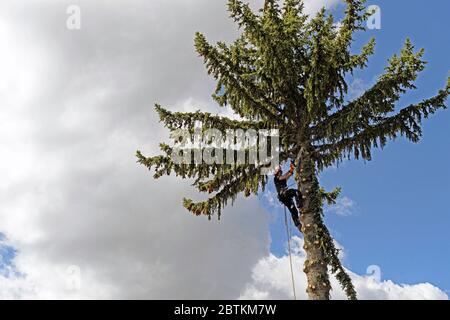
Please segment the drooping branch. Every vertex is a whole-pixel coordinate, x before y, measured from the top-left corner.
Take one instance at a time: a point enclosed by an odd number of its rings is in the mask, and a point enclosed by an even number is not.
[[[330,233],[327,227],[322,223],[318,232],[319,236],[322,240],[323,247],[327,255],[327,264],[331,267],[331,271],[335,276],[345,293],[349,300],[357,300],[357,294],[353,284],[349,275],[343,266],[340,260],[339,256],[340,250],[336,246]]]
[[[246,166],[246,167],[233,174],[227,174],[222,176],[223,180],[218,175],[212,180],[208,182],[198,184],[199,189],[212,191],[213,188],[220,189],[214,196],[209,198],[208,200],[196,203],[190,199],[184,199],[183,202],[184,207],[196,215],[206,215],[210,218],[212,215],[217,214],[220,220],[220,217],[222,208],[226,206],[229,201],[233,203],[239,194],[243,191],[246,198],[252,194],[257,194],[260,189],[264,190],[264,188],[267,182],[267,178],[265,175],[261,175],[261,166]]]
[[[212,193],[217,192],[214,196],[205,201],[194,203],[192,200],[184,199],[184,205],[188,210],[197,215],[206,215],[209,217],[217,213],[220,219],[221,209],[230,201],[234,201],[239,193],[243,192],[247,197],[253,194],[257,194],[259,190],[263,190],[267,182],[267,177],[263,175],[261,170],[270,166],[269,162],[258,165],[240,164],[216,164],[194,163],[194,159],[189,163],[175,163],[172,158],[173,149],[169,146],[161,143],[160,147],[164,154],[159,156],[145,158],[139,150],[136,154],[139,163],[145,166],[150,170],[155,169],[154,178],[157,179],[165,175],[169,175],[173,174],[184,179],[188,178],[195,179],[192,185],[202,192]],[[279,154],[281,164],[284,163],[288,157],[284,151]],[[195,152],[195,150],[189,150],[189,152]]]
[[[145,166],[150,170],[154,170],[153,178],[158,179],[165,175],[171,175],[173,172],[178,177],[185,179],[188,178],[196,178],[200,179],[208,177],[216,171],[221,169],[222,165],[211,165],[188,163],[177,163],[172,160],[172,148],[166,144],[160,143],[160,149],[165,154],[151,157],[146,157],[139,151],[136,152],[137,162]]]
[[[160,150],[164,153],[161,155],[150,157],[145,157],[139,149],[136,153],[137,162],[145,166],[149,170],[154,170],[154,179],[158,179],[165,175],[169,176],[173,173],[178,177],[185,179],[190,178],[195,179],[194,186],[198,187],[199,191],[206,191],[206,189],[201,187],[207,185],[203,181],[212,177],[216,177],[216,179],[224,179],[227,177],[231,177],[233,174],[238,175],[242,173],[245,168],[249,166],[249,163],[241,164],[238,162],[227,164],[226,159],[227,149],[223,149],[223,159],[222,163],[206,163],[202,160],[197,164],[195,156],[191,157],[190,162],[178,161],[174,161],[173,156],[174,149],[167,144],[161,143],[160,146]],[[196,148],[187,148],[185,152],[191,153],[191,155],[196,153],[201,154],[205,149]],[[284,152],[279,153],[280,161],[284,161],[287,159]],[[264,163],[259,166],[259,168],[263,168],[269,164]],[[229,149],[234,153],[235,149]]]
[[[394,111],[396,102],[400,99],[401,94],[407,90],[415,88],[413,82],[417,77],[418,73],[423,70],[425,63],[421,58],[423,55],[423,49],[414,54],[414,48],[408,38],[400,56],[395,56],[390,59],[390,64],[386,69],[386,73],[382,75],[374,86],[368,90],[360,97],[352,101],[340,110],[329,116],[324,120],[312,127],[311,131],[314,142],[325,141],[332,143],[341,139],[357,134],[374,122],[378,122],[386,114]]]
[[[171,112],[157,104],[156,103],[155,108],[159,116],[160,120],[168,129],[172,131],[180,129],[193,129],[196,123],[197,122],[201,123],[203,129],[217,129],[223,131],[240,129],[245,130],[252,129],[256,130],[263,129],[270,129],[272,124],[268,121],[256,121],[234,120],[227,117],[223,117],[210,114],[212,113],[198,111],[194,112]]]
[[[403,136],[413,142],[418,142],[422,134],[421,125],[422,118],[427,118],[438,110],[446,108],[445,102],[449,94],[449,84],[446,89],[441,91],[435,97],[425,100],[418,104],[410,106],[401,110],[397,115],[381,119],[375,124],[369,125],[354,136],[344,138],[334,143],[323,144],[316,147],[316,154],[319,167],[323,168],[339,162],[344,158],[352,155],[357,159],[361,157],[366,160],[371,160],[371,149],[377,147],[384,147],[388,140]]]

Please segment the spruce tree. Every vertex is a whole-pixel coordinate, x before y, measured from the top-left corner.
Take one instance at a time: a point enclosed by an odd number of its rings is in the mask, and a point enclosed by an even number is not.
[[[280,163],[295,160],[295,180],[302,195],[301,217],[304,246],[307,256],[304,267],[308,282],[307,292],[310,299],[330,299],[329,270],[335,275],[349,299],[356,299],[356,293],[350,278],[340,263],[337,249],[323,219],[323,201],[334,202],[340,190],[327,193],[320,187],[318,176],[325,169],[350,158],[370,160],[372,148],[383,148],[388,141],[402,136],[413,142],[418,142],[422,134],[421,121],[440,109],[444,109],[450,86],[450,77],[445,87],[433,97],[402,108],[396,105],[403,93],[415,88],[414,81],[425,66],[423,49],[416,51],[408,38],[399,55],[394,55],[374,85],[355,99],[347,100],[348,84],[355,70],[366,68],[369,56],[374,53],[375,39],[370,40],[358,53],[352,53],[351,47],[355,32],[365,30],[365,22],[371,13],[365,9],[364,0],[346,0],[345,16],[338,25],[332,16],[323,9],[313,17],[308,17],[303,11],[302,0],[266,0],[263,9],[254,13],[249,5],[240,0],[228,0],[228,7],[231,17],[240,27],[241,33],[233,43],[228,45],[220,41],[212,46],[200,32],[195,35],[195,49],[204,60],[208,71],[218,82],[213,98],[220,106],[229,107],[240,119],[236,120],[203,112],[171,112],[157,104],[156,109],[161,121],[171,132],[184,127],[193,132],[196,122],[202,122],[203,129],[214,128],[224,131],[228,129],[278,129],[280,133]],[[219,216],[223,207],[243,192],[246,196],[258,194],[268,183],[268,176],[260,174],[260,168],[254,165],[206,164],[178,164],[171,160],[172,148],[166,144],[161,144],[162,156],[146,157],[137,151],[138,162],[155,171],[154,178],[173,173],[182,178],[191,178],[199,192],[215,193],[205,201],[196,203],[184,198],[184,206],[195,215]]]

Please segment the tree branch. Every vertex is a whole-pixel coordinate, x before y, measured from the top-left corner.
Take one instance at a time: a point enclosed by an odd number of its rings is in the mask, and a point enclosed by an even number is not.
[[[411,105],[403,109],[395,116],[387,117],[372,125],[368,125],[365,129],[353,136],[344,138],[335,143],[329,143],[316,146],[316,156],[319,168],[322,169],[336,163],[340,162],[345,156],[349,157],[353,154],[357,160],[360,156],[366,160],[371,160],[371,149],[374,147],[384,147],[388,139],[395,139],[398,135],[404,136],[409,140],[413,142],[418,142],[422,136],[421,124],[422,118],[427,118],[439,109],[447,109],[445,102],[449,94],[449,86],[447,85],[446,89],[440,91],[438,95],[415,105]]]
[[[331,143],[340,139],[357,134],[362,130],[369,126],[373,122],[377,122],[384,117],[385,114],[394,111],[396,102],[400,99],[400,94],[405,92],[408,89],[414,89],[413,81],[417,78],[417,74],[424,69],[425,62],[420,59],[423,55],[423,49],[416,53],[412,52],[414,48],[409,40],[407,40],[400,56],[395,56],[391,58],[385,74],[381,76],[375,85],[360,97],[352,101],[340,110],[331,115],[311,128],[312,137],[315,142],[326,140]]]

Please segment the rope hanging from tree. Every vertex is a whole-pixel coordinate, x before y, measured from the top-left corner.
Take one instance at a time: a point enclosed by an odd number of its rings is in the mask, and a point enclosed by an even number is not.
[[[288,243],[289,258],[290,264],[291,279],[292,283],[293,293],[294,300],[297,300],[296,293],[295,282],[294,277],[292,260],[291,247],[291,234],[290,229],[291,223],[289,219],[289,226],[288,223],[288,219],[286,210],[286,206],[284,206],[284,210],[285,220],[286,231]]]

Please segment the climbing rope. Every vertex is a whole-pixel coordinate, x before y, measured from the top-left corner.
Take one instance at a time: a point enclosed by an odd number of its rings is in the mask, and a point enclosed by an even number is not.
[[[289,226],[288,223],[288,219],[286,210],[286,206],[284,206],[285,224],[286,228],[286,232],[288,240],[288,245],[289,255],[290,265],[291,277],[293,292],[294,300],[297,300],[296,294],[295,283],[294,277],[292,260],[291,247],[291,235],[290,228],[291,224],[289,219]]]

